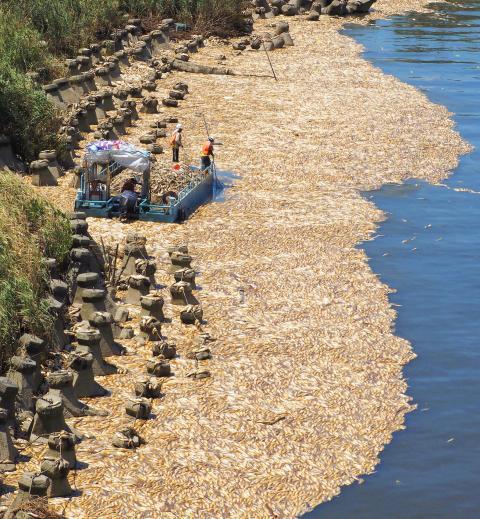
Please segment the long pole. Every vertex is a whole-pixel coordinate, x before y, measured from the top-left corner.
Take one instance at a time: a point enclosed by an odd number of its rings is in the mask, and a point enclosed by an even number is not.
[[[273,75],[274,78],[277,82],[278,80],[278,79],[275,72],[274,68],[267,50],[264,42],[262,40],[262,44],[271,68]]]
[[[213,199],[216,199],[217,179],[215,160],[214,157],[212,157],[212,168],[214,177],[213,182]],[[202,113],[202,116],[208,140],[209,138],[210,140],[210,134],[208,124],[204,113]]]

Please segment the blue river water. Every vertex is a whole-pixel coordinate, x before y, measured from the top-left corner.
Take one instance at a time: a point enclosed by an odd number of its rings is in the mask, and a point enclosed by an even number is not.
[[[409,340],[418,356],[405,370],[411,396],[419,408],[406,416],[406,429],[394,434],[393,440],[381,454],[381,461],[374,474],[364,477],[364,482],[344,488],[339,496],[303,517],[310,519],[363,518],[375,519],[480,518],[480,320],[480,0],[431,4],[434,12],[426,14],[411,13],[363,26],[351,24],[344,32],[365,46],[365,57],[383,70],[419,88],[434,102],[445,105],[453,112],[457,128],[464,138],[476,147],[476,151],[464,157],[444,187],[413,180],[401,185],[389,185],[364,195],[387,213],[388,219],[380,225],[377,238],[361,245],[369,255],[371,268],[395,291],[390,298],[397,310],[396,334]]]

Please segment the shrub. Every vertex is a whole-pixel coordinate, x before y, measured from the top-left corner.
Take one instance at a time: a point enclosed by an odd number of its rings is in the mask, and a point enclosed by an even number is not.
[[[4,62],[0,60],[0,112],[2,116],[0,123],[0,132],[10,135],[16,152],[29,161],[36,159],[40,150],[45,149],[59,149],[60,145],[56,133],[60,125],[54,106],[48,100],[42,90],[31,81],[28,77],[12,68]]]
[[[119,21],[118,0],[6,0],[10,16],[22,17],[28,23],[32,25],[35,29],[46,41],[51,52],[55,54],[71,54],[80,46],[90,41],[98,32],[105,34]]]
[[[0,55],[2,62],[20,71],[26,71],[43,66],[48,66],[50,61],[50,56],[48,50],[42,41],[40,35],[30,23],[11,13],[0,9]]]
[[[29,331],[44,336],[48,336],[52,320],[43,301],[43,297],[48,279],[48,274],[44,266],[43,257],[53,257],[61,264],[65,259],[70,249],[71,235],[67,218],[40,197],[16,175],[6,172],[0,172],[0,362],[3,366],[5,361],[14,353],[17,339],[22,332]]]

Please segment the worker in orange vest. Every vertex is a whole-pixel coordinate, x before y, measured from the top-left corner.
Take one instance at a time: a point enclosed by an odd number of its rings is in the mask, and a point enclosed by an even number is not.
[[[201,158],[201,170],[206,171],[211,165],[212,161],[214,158],[214,138],[209,137],[207,142],[203,145],[202,149]]]

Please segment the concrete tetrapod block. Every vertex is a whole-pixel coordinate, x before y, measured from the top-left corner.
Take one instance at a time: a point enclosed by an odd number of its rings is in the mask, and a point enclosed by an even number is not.
[[[161,394],[161,384],[155,379],[146,377],[135,382],[134,390],[137,397],[147,398],[151,399],[160,398]]]
[[[64,431],[49,434],[48,441],[48,449],[44,457],[51,459],[65,459],[70,465],[70,467],[75,468],[77,462],[75,448],[76,439],[74,434]]]
[[[130,62],[128,58],[128,54],[124,50],[120,50],[115,53],[115,55],[118,59],[119,61],[120,69],[123,70],[127,67],[130,66]]]
[[[50,292],[55,299],[65,304],[69,302],[68,284],[63,281],[59,279],[51,279],[49,283]]]
[[[211,350],[209,348],[205,346],[201,346],[192,350],[192,351],[187,354],[187,358],[194,360],[201,361],[208,360],[212,358]]]
[[[142,87],[138,85],[132,85],[129,90],[130,94],[131,97],[138,98],[143,98],[142,89]]]
[[[61,302],[49,296],[44,302],[47,304],[50,315],[54,318],[52,338],[51,339],[51,343],[55,351],[60,351],[69,344],[69,340],[65,333],[65,322],[64,318],[65,310],[65,305]]]
[[[30,163],[30,170],[32,177],[32,185],[37,186],[57,186],[58,184],[56,177],[52,175],[48,167],[48,161],[44,160],[38,160]]]
[[[57,157],[57,152],[54,150],[44,150],[39,153],[39,160],[48,160],[48,168],[52,176],[57,179],[64,175],[64,170],[58,162]]]
[[[292,38],[289,32],[286,32],[281,34],[281,38],[283,39],[285,47],[286,46],[294,46],[294,43]]]
[[[161,55],[163,51],[169,47],[169,43],[170,39],[169,40],[168,34],[160,30],[155,30],[150,33],[152,38],[151,43],[152,52],[153,56],[157,56]]]
[[[80,132],[86,133],[90,133],[92,130],[88,120],[88,112],[85,108],[80,108],[76,113],[76,117],[78,121],[78,128]]]
[[[36,362],[41,363],[45,361],[47,357],[47,349],[46,342],[42,339],[34,335],[30,334],[23,334],[20,338],[18,342],[19,345],[29,358],[33,359]]]
[[[88,347],[84,347],[82,352],[75,352],[71,354],[69,361],[69,366],[72,370],[74,374],[73,382],[73,386],[75,394],[78,398],[88,398],[99,397],[107,395],[108,391],[104,388],[94,379],[93,366],[94,359]]]
[[[152,352],[153,356],[157,357],[161,357],[169,360],[175,358],[177,354],[176,345],[172,343],[169,343],[163,340],[154,342],[152,348]]]
[[[101,57],[101,48],[99,44],[97,43],[92,43],[94,44],[90,44],[89,49],[91,52],[91,57],[93,66],[94,65],[98,63],[102,58]]]
[[[155,260],[143,259],[135,259],[135,266],[136,274],[142,275],[147,277],[150,281],[152,286],[156,284],[155,275],[157,268]]]
[[[156,143],[152,143],[152,144],[147,145],[146,150],[155,155],[162,154],[163,152],[163,147],[160,145]]]
[[[146,245],[147,241],[147,237],[144,235],[137,232],[128,232],[125,238],[126,245],[127,244],[133,244],[141,248],[141,251],[144,257],[147,257]]]
[[[125,119],[123,115],[118,115],[112,119],[112,123],[114,128],[115,133],[119,135],[124,135],[128,132],[126,132],[125,123]]]
[[[77,234],[87,236],[88,234],[88,224],[85,220],[81,219],[71,219],[70,222],[70,228],[72,232],[72,234]]]
[[[17,517],[17,512],[24,504],[37,498],[46,496],[50,482],[49,478],[44,475],[31,472],[25,472],[21,477],[18,483],[19,489],[13,501],[5,514],[4,519],[13,519]]]
[[[124,255],[122,263],[122,269],[124,275],[133,275],[137,273],[135,262],[138,258],[142,260],[149,259],[144,245],[135,243],[127,243],[124,250]]]
[[[106,112],[103,107],[103,99],[101,95],[97,95],[96,97],[95,95],[96,101],[95,100],[96,106],[95,111],[98,121],[104,120],[103,119],[107,116]]]
[[[189,305],[195,305],[199,303],[193,295],[192,290],[190,284],[184,281],[180,281],[175,283],[170,286],[171,302],[174,305],[184,306]]]
[[[58,90],[61,98],[65,105],[72,105],[77,103],[80,99],[80,95],[71,87],[70,82],[68,78],[58,78],[53,81],[53,84],[57,85]]]
[[[106,296],[106,291],[102,289],[84,289],[82,292],[82,304],[80,313],[82,320],[87,320],[91,317],[93,313],[98,312],[106,312],[105,300]]]
[[[76,349],[76,352],[81,353],[91,353],[93,357],[92,369],[95,376],[105,376],[117,373],[118,369],[115,365],[106,362],[102,354],[102,351],[100,346],[101,334],[97,329],[90,328],[88,329],[79,329],[76,333],[76,337],[79,344]]]
[[[47,400],[51,397],[61,397],[63,404],[63,410],[65,418],[84,416],[106,416],[109,414],[102,410],[93,408],[80,401],[75,394],[73,386],[73,372],[65,370],[61,370],[59,371],[50,373],[47,377],[47,381],[49,386],[49,390],[45,397]]]
[[[179,253],[184,255],[188,255],[188,245],[182,244],[178,245],[176,245],[167,247],[167,252],[170,258],[171,258],[172,254],[175,253]]]
[[[61,398],[56,396],[49,396],[48,400],[42,396],[37,400],[35,408],[36,412],[34,418],[30,434],[29,441],[36,444],[43,444],[48,442],[48,438],[51,433],[63,431],[72,432],[65,421],[63,407],[63,403]]]
[[[171,265],[169,270],[171,274],[179,270],[185,268],[191,268],[191,263],[193,259],[190,255],[181,252],[175,251],[170,254]]]
[[[126,108],[121,108],[118,110],[118,114],[122,116],[124,121],[124,127],[127,128],[132,126],[132,112],[130,109]]]
[[[164,377],[171,377],[171,368],[170,363],[166,360],[154,357],[148,360],[146,365],[147,373],[153,376],[161,378]]]
[[[124,348],[114,340],[112,325],[113,325],[113,318],[111,313],[107,312],[94,312],[88,320],[91,328],[98,330],[101,336],[100,343],[101,352],[104,357],[123,355],[125,352]]]
[[[126,299],[126,303],[134,305],[140,305],[141,301],[141,297],[148,295],[150,288],[151,284],[149,279],[145,276],[140,275],[136,274],[128,277],[128,286],[129,286]]]
[[[132,50],[132,58],[139,61],[146,61],[152,58],[152,55],[148,46],[146,42],[144,41],[138,41],[135,45],[135,46]]]
[[[154,114],[158,113],[158,101],[156,98],[152,97],[147,97],[149,98],[144,98],[142,102],[142,107],[141,111],[148,114]]]
[[[150,401],[145,398],[141,397],[131,397],[127,400],[126,409],[126,414],[134,418],[134,419],[147,420],[150,415],[152,407]]]
[[[140,330],[142,333],[143,337],[150,341],[155,341],[162,340],[162,332],[161,334],[162,323],[156,319],[152,317],[143,317],[140,323]]]
[[[49,99],[57,108],[64,110],[68,107],[67,106],[62,99],[57,85],[53,84],[44,85],[42,88],[48,100]]]
[[[134,449],[145,443],[145,442],[133,428],[129,427],[124,427],[119,431],[114,434],[112,440],[112,444],[114,447],[128,449]]]
[[[18,452],[14,446],[13,443],[10,432],[10,428],[8,424],[8,412],[6,409],[0,408],[0,472],[5,471],[14,471],[17,457],[18,457]]]
[[[141,313],[142,316],[152,317],[156,319],[161,322],[165,320],[163,311],[164,301],[163,297],[156,295],[153,294],[149,295],[140,297]]]
[[[92,241],[89,237],[82,234],[72,234],[72,250],[79,249],[85,250],[89,251],[92,243]]]
[[[183,268],[179,270],[177,270],[174,274],[174,278],[176,282],[184,281],[185,282],[189,283],[192,290],[196,290],[196,280],[195,278],[196,274],[194,270],[190,268]]]
[[[178,101],[175,99],[168,98],[164,98],[163,100],[162,98],[162,104],[167,107],[175,108],[178,107]]]
[[[30,334],[24,334],[19,340],[19,344],[25,354],[25,357],[34,361],[36,366],[31,379],[34,390],[37,391],[43,381],[43,376],[41,370],[41,364],[46,358],[46,346],[44,341]]]
[[[96,85],[101,87],[110,86],[112,85],[112,81],[110,75],[110,71],[108,67],[102,66],[95,70],[95,77],[96,75],[95,81]]]
[[[116,108],[113,99],[113,92],[109,91],[105,91],[101,93],[102,99],[102,104],[103,108],[106,112],[115,110]]]
[[[96,103],[92,101],[88,102],[83,105],[82,103],[83,108],[86,112],[86,122],[89,126],[94,125],[98,125],[99,121],[96,112]]]
[[[47,258],[43,260],[45,265],[46,266],[51,277],[53,277],[58,274],[58,263],[56,259],[54,258]]]
[[[62,166],[68,171],[73,169],[76,167],[75,158],[76,158],[75,149],[74,139],[70,136],[65,136],[65,143],[64,152],[62,158]]]
[[[134,121],[138,120],[139,118],[138,112],[136,106],[136,102],[133,100],[126,100],[128,101],[123,101],[120,106],[122,108],[130,110],[131,114],[131,120]]]
[[[7,418],[9,421],[13,421],[15,417],[15,404],[18,392],[18,387],[16,383],[6,377],[0,377],[0,407],[7,411]]]
[[[72,495],[72,489],[68,481],[68,475],[70,471],[70,466],[69,462],[61,458],[53,459],[45,458],[40,465],[40,469],[50,480],[50,484],[47,493],[48,497],[64,497]]]
[[[97,91],[97,86],[95,82],[95,74],[93,70],[89,70],[87,71],[82,73],[81,75],[84,79],[83,84],[81,84],[85,92],[93,92]]]
[[[180,315],[180,319],[183,324],[189,325],[193,325],[197,323],[201,324],[203,319],[203,310],[201,305],[189,305],[181,311]]]
[[[100,287],[100,277],[98,273],[94,272],[84,272],[86,273],[79,274],[76,279],[76,285],[73,296],[73,304],[81,304],[83,292],[86,290],[99,289]]]
[[[39,388],[34,384],[37,367],[36,362],[30,359],[25,359],[15,356],[10,359],[10,367],[7,377],[18,387],[17,402],[20,408],[30,411],[34,411],[34,394]]]
[[[114,321],[118,323],[124,323],[128,321],[130,316],[130,313],[128,309],[124,307],[120,306],[117,310],[114,315]]]

